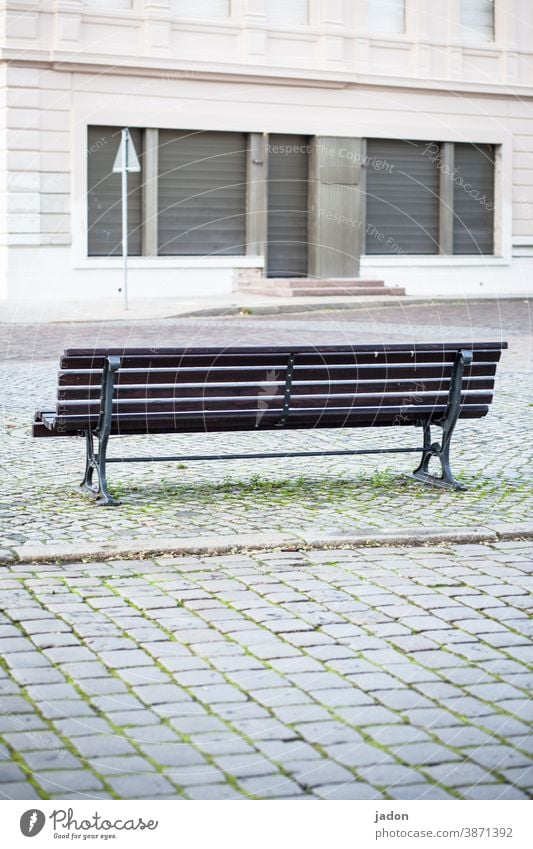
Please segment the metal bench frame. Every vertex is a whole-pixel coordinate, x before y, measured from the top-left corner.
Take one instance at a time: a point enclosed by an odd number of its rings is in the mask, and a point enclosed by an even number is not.
[[[292,457],[335,456],[400,453],[421,453],[423,457],[411,477],[423,483],[447,489],[460,490],[466,489],[453,475],[450,463],[450,449],[452,437],[460,412],[462,383],[464,368],[472,363],[474,353],[470,350],[463,349],[456,352],[452,370],[446,409],[444,417],[432,423],[442,429],[441,441],[432,442],[431,423],[424,419],[413,421],[414,426],[423,427],[423,445],[418,447],[290,452],[269,452],[238,454],[194,455],[180,455],[149,457],[107,457],[107,451],[112,425],[112,412],[115,378],[121,363],[120,356],[110,355],[106,357],[102,376],[99,418],[96,429],[82,431],[86,441],[86,464],[81,489],[104,505],[115,505],[119,503],[109,492],[106,474],[107,463],[142,462],[184,462],[208,460],[262,459]],[[287,424],[290,414],[292,380],[296,353],[290,353],[288,359],[281,415],[276,427],[283,429]],[[439,462],[443,473],[439,476],[429,473],[430,460],[435,457]],[[95,451],[94,439],[98,440],[98,450]]]

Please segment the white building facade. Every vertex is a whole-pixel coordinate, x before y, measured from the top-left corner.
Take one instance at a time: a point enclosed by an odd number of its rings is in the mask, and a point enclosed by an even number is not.
[[[120,176],[111,172],[123,126],[129,128],[142,165],[140,174],[129,174],[130,295],[195,297],[232,291],[238,281],[255,277],[379,278],[414,295],[533,295],[533,2],[529,0],[233,0],[5,0],[0,4],[2,110],[0,176],[0,298],[81,299],[112,297],[121,285]]]

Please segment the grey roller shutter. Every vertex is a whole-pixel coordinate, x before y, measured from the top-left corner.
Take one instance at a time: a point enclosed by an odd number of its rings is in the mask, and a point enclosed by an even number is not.
[[[121,175],[112,171],[121,136],[121,128],[94,126],[88,129],[88,256],[122,256],[122,247]],[[128,178],[128,254],[140,256],[142,239],[142,173],[129,173]],[[133,128],[130,133],[142,165],[142,135],[141,130]]]
[[[369,140],[367,146],[366,171],[366,254],[438,254],[439,216],[439,178],[438,163],[434,154],[435,144],[421,141]]]
[[[490,145],[474,145],[461,143],[455,145],[454,156],[454,203],[453,248],[454,254],[492,254],[494,249],[494,147]]]
[[[159,172],[158,187],[159,231],[158,235],[159,255],[245,255],[246,199],[246,135],[242,133],[174,131],[161,130],[159,134]]]
[[[307,275],[308,229],[308,176],[309,140],[307,136],[271,134],[269,138],[268,151],[268,226],[267,273],[269,277],[294,277]]]

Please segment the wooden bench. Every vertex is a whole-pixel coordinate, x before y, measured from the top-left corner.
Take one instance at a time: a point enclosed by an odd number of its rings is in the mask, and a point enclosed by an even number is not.
[[[111,462],[176,461],[334,455],[417,452],[423,456],[413,475],[418,481],[462,490],[450,468],[450,442],[458,418],[479,419],[487,414],[492,398],[497,364],[508,343],[498,342],[461,343],[215,348],[171,348],[69,349],[61,356],[56,410],[36,412],[33,428],[34,437],[86,437],[86,469],[81,487],[104,504],[117,504],[107,489],[106,464]],[[109,437],[126,435],[331,428],[382,427],[393,426],[420,426],[423,430],[423,445],[414,447],[235,454],[149,457],[107,457]],[[440,461],[441,476],[430,474],[429,463],[434,456]],[[432,442],[432,424],[442,429],[441,442]]]

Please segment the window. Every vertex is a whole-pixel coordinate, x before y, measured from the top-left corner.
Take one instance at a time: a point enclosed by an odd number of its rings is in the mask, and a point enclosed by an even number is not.
[[[453,239],[453,254],[492,254],[494,249],[493,227],[494,209],[494,146],[488,145],[454,144]]]
[[[309,4],[308,0],[265,0],[265,10],[268,21],[277,24],[293,24],[304,25],[309,23]]]
[[[405,0],[364,0],[365,29],[370,32],[375,33],[403,33],[405,30]]]
[[[385,140],[369,140],[367,144],[366,175],[366,254],[388,255],[452,253],[456,255],[478,254],[489,255],[494,253],[494,194],[495,150],[493,145],[485,145]]]
[[[112,171],[121,138],[121,128],[94,126],[88,129],[88,256],[122,256],[122,217],[121,194],[121,175]],[[132,255],[141,255],[142,217],[142,174],[133,172],[128,175],[128,252]],[[141,134],[140,129],[131,129],[130,134],[142,165]]]
[[[366,171],[366,195],[367,201],[366,224],[366,254],[436,254],[439,250],[438,240],[439,226],[439,171],[432,157],[425,154],[431,143],[388,140],[369,140],[367,146]]]
[[[481,41],[494,41],[494,0],[460,0],[460,14],[461,28],[464,35],[474,40]]]
[[[191,132],[159,131],[158,223],[158,255],[242,255],[246,253],[246,134],[215,132]]]
[[[230,6],[230,0],[171,0],[170,5],[171,11],[176,17],[197,18],[215,18],[228,17],[231,11]]]

